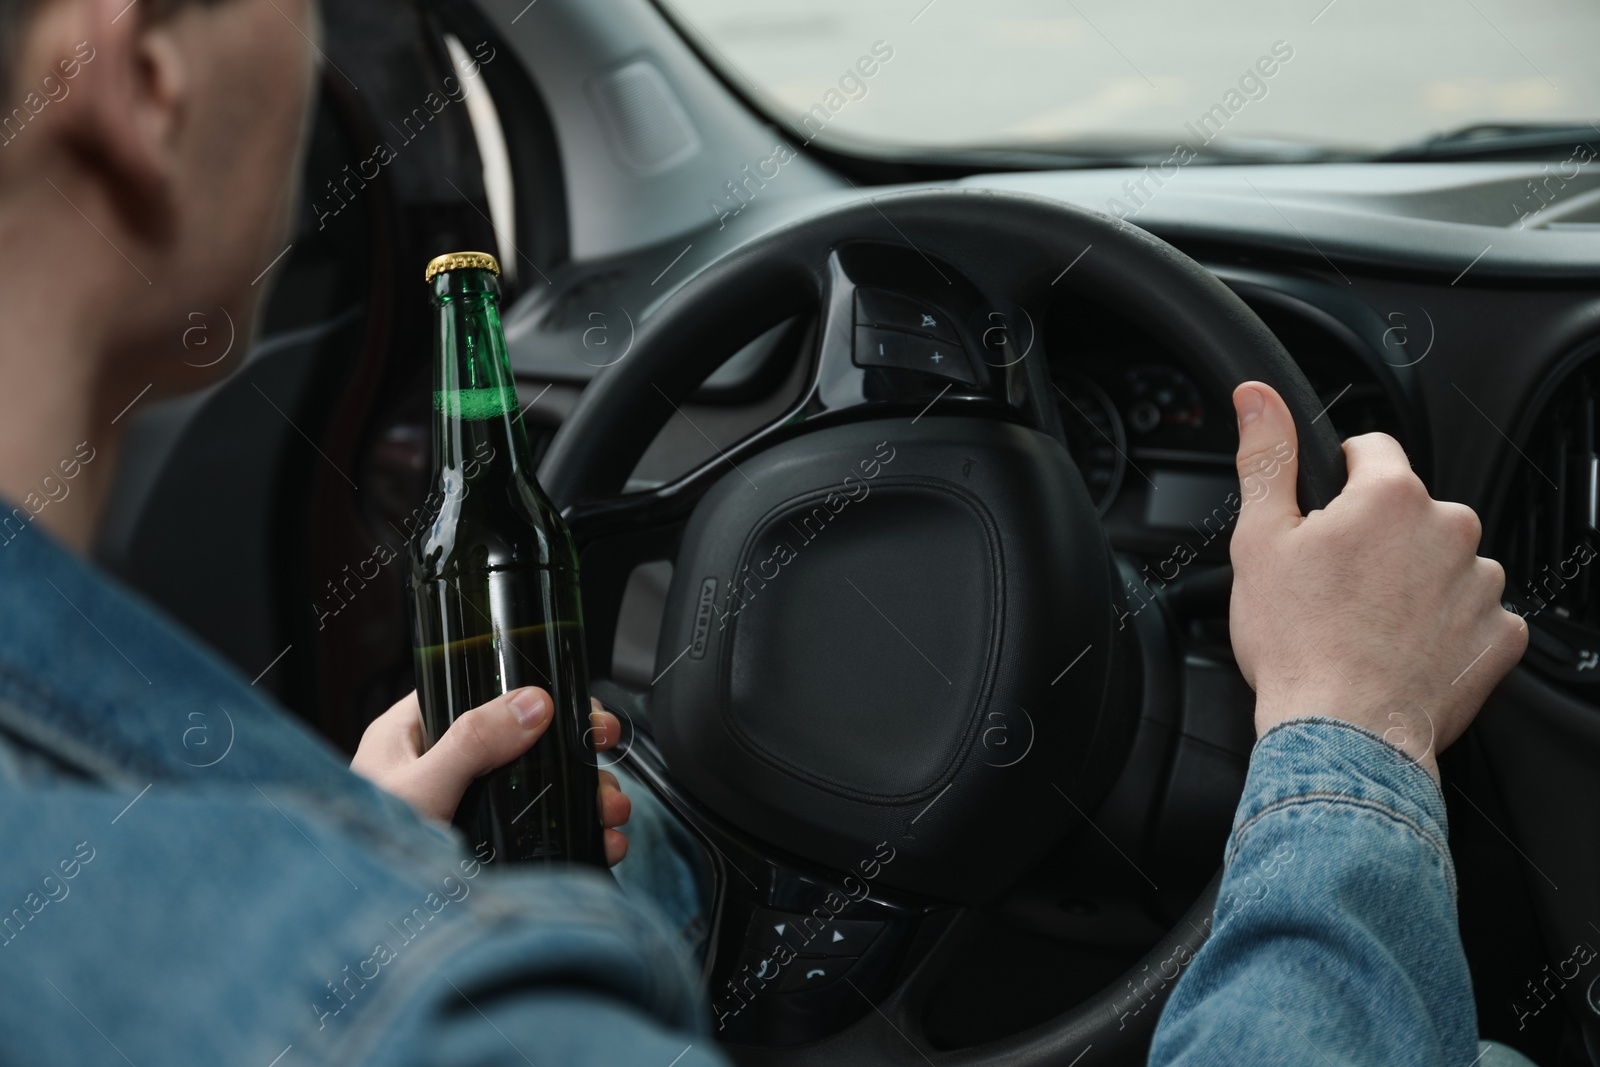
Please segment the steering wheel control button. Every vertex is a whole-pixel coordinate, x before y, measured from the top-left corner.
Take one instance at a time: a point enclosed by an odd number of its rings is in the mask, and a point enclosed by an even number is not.
[[[857,957],[862,955],[887,925],[883,921],[834,919],[823,925],[812,915],[764,909],[756,911],[752,921],[748,943],[760,951],[767,951],[783,944],[801,956]]]
[[[956,345],[961,343],[953,322],[942,310],[886,290],[876,289],[857,289],[855,306],[857,325],[873,325],[925,334]]]
[[[783,970],[783,976],[777,988],[780,993],[802,992],[830,985],[846,973],[855,962],[854,958],[839,957],[823,959],[813,958],[795,958]]]
[[[747,950],[741,960],[741,965],[736,974],[741,977],[747,974],[769,985],[776,980],[785,969],[771,951]],[[791,960],[791,966],[799,961]]]
[[[977,380],[964,350],[957,344],[896,330],[867,326],[858,326],[855,333],[854,362],[861,367],[879,367],[920,371],[969,385],[977,385]]]
[[[863,954],[885,927],[883,922],[856,920],[834,920],[812,940],[805,950],[830,957],[857,957]]]
[[[769,909],[759,909],[753,915],[746,942],[762,951],[773,949],[782,944],[797,952],[808,952],[813,950],[805,946],[809,937],[813,939],[819,920],[807,914],[793,913]]]

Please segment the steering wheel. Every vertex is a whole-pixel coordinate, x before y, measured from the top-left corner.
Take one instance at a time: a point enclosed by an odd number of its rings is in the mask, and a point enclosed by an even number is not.
[[[1026,1032],[961,1050],[929,1047],[923,1008],[980,906],[994,901],[1093,813],[1128,758],[1149,651],[1119,619],[1124,587],[1094,505],[1066,448],[1032,313],[1063,288],[1138,322],[1219,395],[1252,378],[1279,390],[1299,425],[1299,500],[1306,509],[1324,506],[1344,484],[1344,456],[1310,386],[1269,329],[1215,276],[1155,236],[1106,216],[1035,196],[977,190],[932,190],[865,198],[764,233],[705,268],[643,316],[631,352],[592,381],[552,442],[540,479],[564,511],[580,548],[589,663],[608,665],[623,589],[636,562],[674,560],[653,685],[643,694],[595,684],[638,726],[626,762],[707,844],[717,886],[708,976],[722,1038],[740,1063],[959,1065],[1140,1062],[1171,981],[1149,984],[1131,1011],[1134,979],[1173,976],[1204,940],[1218,880],[1122,981]],[[810,378],[790,412],[674,482],[625,494],[624,484],[658,429],[731,352],[787,317],[818,314]],[[991,730],[1028,722],[1026,757],[997,756]]]

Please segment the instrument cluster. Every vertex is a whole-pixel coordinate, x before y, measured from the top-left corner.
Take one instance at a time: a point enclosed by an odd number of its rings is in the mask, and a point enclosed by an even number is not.
[[[1206,531],[1230,522],[1237,512],[1236,429],[1230,398],[1203,386],[1180,357],[1125,323],[1077,308],[1070,313],[1071,330],[1048,331],[1051,370],[1068,447],[1115,543],[1131,549],[1160,547],[1177,534]],[[1408,423],[1396,401],[1398,385],[1336,338],[1279,316],[1264,315],[1314,387],[1339,438],[1376,431],[1388,432],[1408,446]],[[1225,538],[1204,538],[1212,553],[1225,553]]]

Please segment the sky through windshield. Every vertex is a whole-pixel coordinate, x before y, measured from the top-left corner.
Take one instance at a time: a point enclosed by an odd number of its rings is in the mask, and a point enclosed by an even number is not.
[[[1112,138],[1205,140],[1246,152],[1264,138],[1372,152],[1474,123],[1600,121],[1600,70],[1593,53],[1600,36],[1600,4],[1592,0],[1264,0],[1202,3],[1185,0],[710,0],[664,0],[663,6],[705,39],[711,59],[770,112],[821,144],[935,149],[1001,145],[1048,146]]]

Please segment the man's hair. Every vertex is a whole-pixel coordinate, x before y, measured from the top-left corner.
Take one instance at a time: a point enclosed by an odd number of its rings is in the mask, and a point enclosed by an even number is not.
[[[28,26],[35,11],[43,0],[0,0],[0,87],[9,92],[15,84],[16,75],[15,68],[17,57],[22,48]]]

